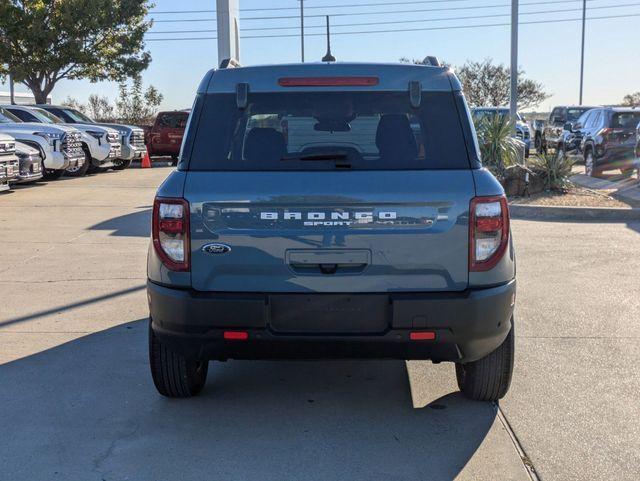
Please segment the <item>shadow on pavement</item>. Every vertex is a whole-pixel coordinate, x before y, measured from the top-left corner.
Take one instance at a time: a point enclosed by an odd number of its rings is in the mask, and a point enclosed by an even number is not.
[[[169,400],[157,395],[148,372],[146,345],[147,319],[141,319],[55,347],[46,351],[0,366],[0,417],[3,421],[3,475],[8,479],[52,480],[125,479],[135,480],[152,479],[249,481],[330,480],[453,480],[481,444],[497,415],[491,404],[469,402],[453,392],[429,403],[432,408],[413,409],[404,361],[367,361],[245,362],[211,363],[207,386],[201,396],[190,400]]]
[[[152,208],[145,209],[132,213],[112,218],[89,227],[89,230],[104,230],[113,231],[110,235],[114,236],[135,237],[142,237],[149,238],[151,230],[151,224]]]
[[[0,320],[0,327],[4,327],[28,321],[49,315],[89,305],[95,303],[111,299],[142,290],[146,288],[146,284],[132,287],[113,292],[72,303],[58,306],[48,309],[39,311],[22,316]]]

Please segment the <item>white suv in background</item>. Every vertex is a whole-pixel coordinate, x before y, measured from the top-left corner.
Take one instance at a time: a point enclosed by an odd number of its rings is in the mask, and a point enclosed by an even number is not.
[[[81,167],[67,169],[68,174],[74,176],[81,176],[90,170],[95,170],[100,167],[114,167],[113,161],[121,156],[121,146],[120,135],[117,130],[102,126],[79,124],[69,124],[47,111],[38,107],[17,105],[5,105],[5,109],[25,122],[36,122],[74,128],[82,132],[82,145],[85,156],[85,164]]]
[[[82,148],[82,133],[75,128],[62,125],[56,125],[36,123],[27,123],[23,122],[5,109],[0,106],[0,133],[9,134],[17,140],[38,150],[42,159],[42,168],[45,179],[50,180],[56,179],[62,176],[68,168],[82,168],[85,161],[85,155]]]

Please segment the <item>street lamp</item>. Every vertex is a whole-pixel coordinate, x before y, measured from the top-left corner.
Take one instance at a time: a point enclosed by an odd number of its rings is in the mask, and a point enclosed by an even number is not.
[[[512,0],[511,19],[511,56],[510,79],[510,117],[515,129],[517,118],[517,106],[518,96],[517,94],[518,78],[518,0]]]

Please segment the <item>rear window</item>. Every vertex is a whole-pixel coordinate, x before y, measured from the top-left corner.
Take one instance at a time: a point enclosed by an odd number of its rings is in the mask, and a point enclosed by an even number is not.
[[[568,108],[567,111],[567,122],[573,122],[579,119],[583,114],[591,109],[591,107],[587,108]]]
[[[158,126],[162,127],[173,128],[185,128],[188,116],[188,114],[184,113],[171,113],[167,114],[160,114],[158,121]]]
[[[640,122],[640,111],[636,112],[613,113],[612,121],[612,127],[615,128],[636,129],[636,128]]]
[[[250,93],[248,106],[244,110],[237,107],[235,94],[209,94],[199,97],[201,114],[198,122],[193,122],[188,136],[194,136],[189,170],[328,170],[341,169],[360,170],[437,169],[469,169],[468,156],[454,97],[451,92],[423,92],[421,106],[417,109],[411,107],[408,92],[306,92]]]

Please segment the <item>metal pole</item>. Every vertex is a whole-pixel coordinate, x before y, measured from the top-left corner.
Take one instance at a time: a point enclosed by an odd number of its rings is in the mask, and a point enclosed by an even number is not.
[[[301,60],[303,64],[305,61],[305,57],[304,34],[304,0],[299,0],[300,2],[300,23],[301,45]]]
[[[9,75],[9,79],[10,99],[10,103],[11,105],[15,105],[15,101],[14,82],[13,76],[10,72]]]
[[[515,126],[517,118],[517,105],[518,97],[517,93],[518,77],[518,6],[519,8],[518,0],[512,0],[511,31],[511,56],[510,79],[510,117],[515,129]]]
[[[584,75],[584,66],[585,44],[586,17],[586,1],[588,0],[583,0],[582,32],[581,55],[580,80],[579,105],[583,105],[583,97]]]

